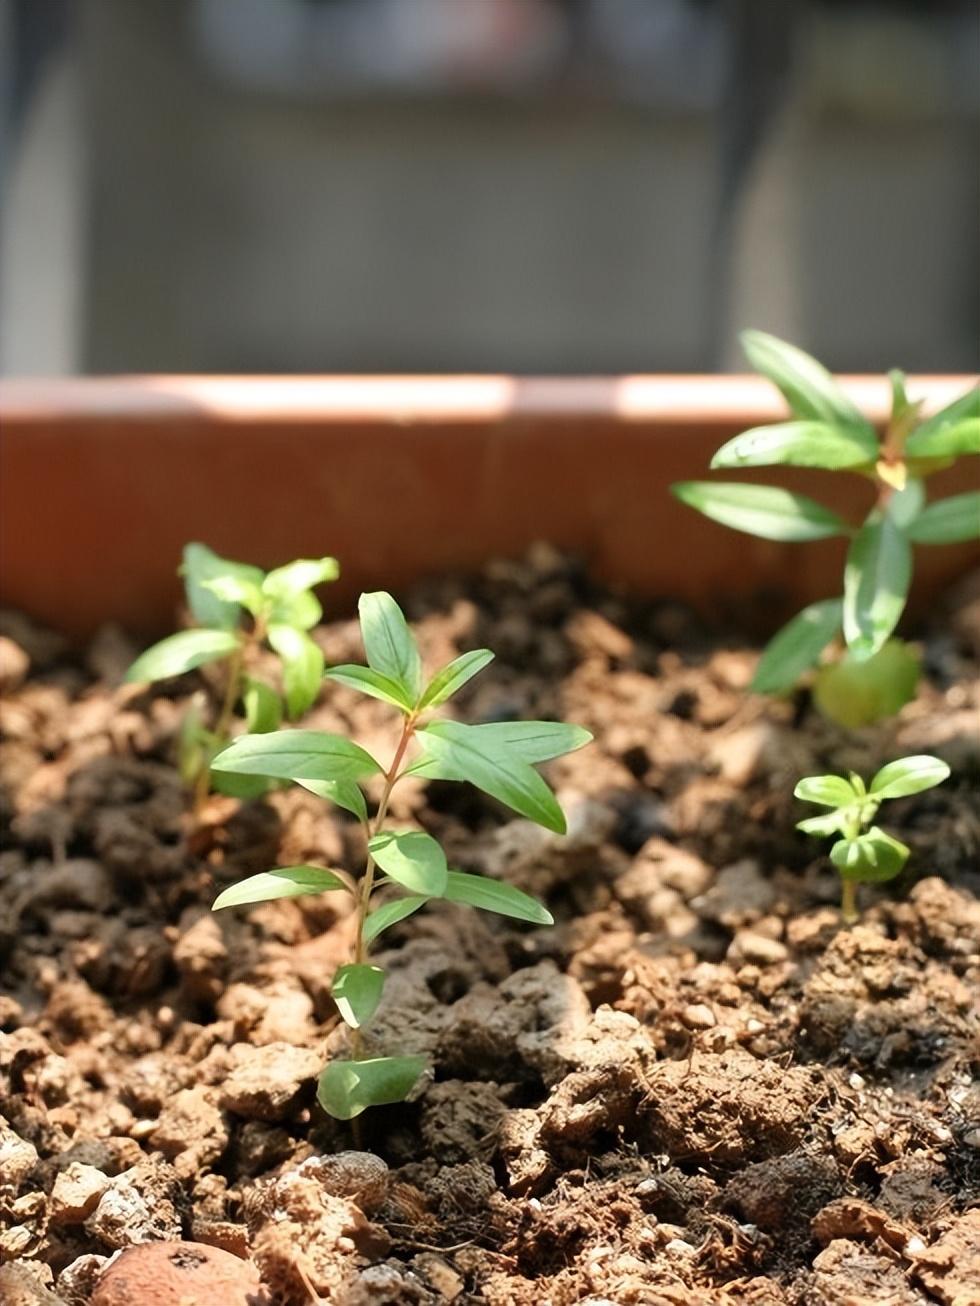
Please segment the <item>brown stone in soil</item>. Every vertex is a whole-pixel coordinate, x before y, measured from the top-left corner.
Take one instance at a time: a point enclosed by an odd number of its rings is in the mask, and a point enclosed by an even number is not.
[[[913,1258],[913,1276],[928,1292],[945,1306],[976,1306],[980,1301],[980,1208],[973,1207],[955,1219],[948,1230],[934,1244]]]
[[[182,1306],[269,1306],[269,1299],[263,1290],[255,1266],[215,1247],[193,1242],[165,1241],[148,1243],[127,1249],[101,1275],[90,1306]]]
[[[275,1122],[288,1118],[304,1099],[312,1097],[314,1081],[322,1068],[322,1058],[313,1050],[284,1043],[272,1043],[260,1048],[248,1044],[236,1044],[232,1050],[233,1069],[221,1087],[221,1104],[227,1110],[246,1119]]]

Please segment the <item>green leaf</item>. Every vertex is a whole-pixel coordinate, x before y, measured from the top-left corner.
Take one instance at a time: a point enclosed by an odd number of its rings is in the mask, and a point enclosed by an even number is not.
[[[259,680],[248,678],[243,696],[247,729],[251,733],[265,733],[277,730],[281,723],[281,703],[278,695],[268,686]]]
[[[728,482],[690,481],[676,483],[671,486],[672,493],[683,502],[723,525],[762,538],[784,542],[810,541],[849,533],[848,525],[838,516],[813,500],[781,488]]]
[[[891,391],[892,401],[891,413],[893,422],[904,415],[910,407],[906,390],[906,376],[900,369],[893,369],[887,373]]]
[[[565,819],[555,797],[541,778],[510,743],[499,742],[479,733],[487,728],[468,726],[452,721],[435,721],[419,732],[426,753],[453,778],[465,779],[529,819],[559,834],[565,833]]]
[[[411,712],[415,705],[415,699],[408,694],[401,683],[371,668],[353,664],[345,664],[326,669],[325,675],[329,679],[392,705],[404,712]]]
[[[840,810],[809,818],[796,823],[796,828],[812,836],[823,837],[831,836],[841,832],[843,820]]]
[[[944,409],[926,420],[912,432],[906,443],[906,456],[911,457],[946,457],[980,453],[980,386],[962,396]]]
[[[790,691],[803,673],[816,664],[823,650],[841,629],[843,604],[841,599],[827,599],[807,606],[774,636],[767,646],[756,669],[751,686],[753,692],[776,694]]]
[[[926,507],[910,524],[907,529],[908,537],[917,543],[934,544],[945,544],[980,539],[980,492],[970,491],[933,502]]]
[[[227,774],[211,771],[209,777],[210,786],[215,792],[242,800],[251,800],[260,797],[273,787],[273,782],[263,777]]]
[[[921,512],[925,497],[925,490],[921,478],[909,477],[903,489],[894,492],[888,502],[887,511],[894,523],[907,532],[909,526]]]
[[[362,934],[365,942],[369,943],[384,930],[406,918],[418,910],[430,900],[427,896],[414,895],[391,900],[369,913],[365,920]]]
[[[131,682],[150,682],[180,675],[207,663],[227,657],[239,647],[239,640],[232,632],[213,629],[193,629],[180,632],[166,638],[145,651],[128,669],[126,679]]]
[[[510,885],[481,876],[451,870],[448,875],[448,882],[443,897],[449,901],[467,904],[482,910],[489,911],[538,925],[550,925],[554,923],[551,913],[536,899]]]
[[[880,769],[871,781],[870,793],[881,800],[897,798],[917,793],[938,785],[947,779],[950,774],[950,767],[939,758],[929,755],[915,755],[896,760]]]
[[[754,329],[741,332],[740,339],[745,353],[753,368],[773,382],[783,394],[795,416],[802,419],[812,419],[874,433],[869,423],[838,386],[826,368],[803,351],[766,333]]]
[[[339,967],[335,974],[331,988],[331,994],[345,1023],[356,1030],[369,1022],[379,1004],[385,980],[385,972],[376,965],[353,963]]]
[[[868,832],[850,840],[841,840],[831,848],[830,857],[842,878],[862,882],[882,882],[894,878],[902,869],[909,855],[909,848],[876,826],[872,826]]]
[[[859,796],[850,782],[837,775],[827,775],[802,778],[797,784],[794,790],[794,797],[828,807],[839,808],[852,804]]]
[[[320,867],[304,865],[276,869],[254,875],[220,893],[212,905],[212,910],[276,899],[347,889],[343,881],[331,871]]]
[[[362,595],[358,604],[363,642],[368,663],[375,670],[399,684],[406,696],[413,704],[418,700],[421,689],[421,662],[418,648],[401,610],[390,594],[380,591]]]
[[[576,750],[591,742],[593,737],[589,731],[581,727],[559,722],[514,721],[489,723],[466,727],[477,746],[485,750],[505,749],[508,755],[532,764],[548,761]],[[423,755],[406,770],[423,778],[461,781],[469,778],[453,769],[445,755],[437,759],[426,751],[424,730],[417,738],[423,750]]]
[[[323,609],[315,595],[309,591],[304,591],[294,594],[286,594],[269,599],[271,606],[267,613],[269,624],[282,624],[302,630],[309,630],[316,626],[323,614]]]
[[[263,572],[259,568],[220,557],[204,544],[194,542],[185,545],[180,572],[184,579],[187,601],[195,620],[203,626],[232,630],[237,624],[241,613],[237,602],[226,602],[204,586],[205,582],[221,576],[237,576],[261,586]]]
[[[911,573],[911,552],[908,539],[888,514],[873,512],[851,543],[845,563],[843,625],[846,642],[853,655],[859,660],[870,657],[880,649],[893,631],[904,609]]]
[[[283,680],[288,713],[293,720],[299,717],[312,705],[318,694],[324,670],[324,657],[319,647],[305,632],[286,625],[270,625],[268,632],[269,643],[281,658],[283,667]]]
[[[242,735],[214,758],[212,766],[215,770],[293,780],[355,780],[362,776],[382,771],[380,765],[361,747],[341,736],[328,732],[308,730],[285,730],[264,734]]]
[[[878,455],[878,442],[870,428],[842,426],[820,421],[793,421],[754,428],[740,434],[721,447],[713,457],[710,465],[712,469],[727,469],[751,466],[788,465],[834,469],[846,469],[875,462]]]
[[[216,576],[201,582],[202,588],[211,591],[225,604],[246,608],[253,616],[257,616],[264,607],[264,599],[260,586],[251,577],[229,574]]]
[[[391,879],[413,892],[429,896],[443,896],[447,883],[447,868],[445,855],[441,847],[431,836],[419,831],[399,832],[386,831],[375,835],[369,840],[368,847],[376,862]]]
[[[442,704],[450,698],[493,659],[494,655],[489,649],[477,649],[460,655],[438,671],[430,681],[419,702],[419,709],[431,708]]]
[[[422,1056],[398,1056],[359,1061],[335,1061],[330,1063],[321,1074],[318,1087],[318,1100],[322,1108],[335,1119],[348,1120],[360,1115],[368,1107],[404,1101],[426,1068],[426,1058]]]
[[[319,584],[337,579],[340,573],[339,564],[334,557],[325,557],[318,559],[300,559],[270,571],[261,585],[265,595],[276,597],[287,595],[296,595],[308,590]]]
[[[915,696],[920,670],[919,659],[914,650],[900,640],[891,639],[871,658],[859,661],[848,655],[839,661],[819,668],[812,689],[814,702],[823,715],[843,726],[855,729],[893,715]]]
[[[317,780],[297,778],[296,783],[317,796],[332,802],[350,812],[362,822],[367,821],[367,809],[364,796],[358,785],[353,780]]]

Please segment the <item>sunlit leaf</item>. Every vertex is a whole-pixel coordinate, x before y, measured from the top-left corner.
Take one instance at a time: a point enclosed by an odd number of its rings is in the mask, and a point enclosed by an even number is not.
[[[246,682],[243,698],[247,729],[252,733],[265,733],[279,729],[281,722],[281,702],[278,695],[268,686],[260,681],[250,678]]]
[[[460,655],[438,671],[430,681],[423,694],[419,703],[420,709],[435,707],[448,700],[466,683],[489,663],[495,657],[489,649],[477,649]]]
[[[381,999],[385,978],[385,972],[376,965],[353,963],[338,968],[331,985],[331,994],[345,1023],[352,1028],[361,1028],[369,1022]]]
[[[238,623],[241,611],[238,603],[224,601],[209,589],[204,587],[204,583],[221,576],[235,576],[249,580],[256,585],[262,585],[263,573],[260,568],[223,558],[201,543],[193,542],[185,545],[180,572],[183,576],[188,604],[195,620],[202,626],[232,630]]]
[[[443,897],[450,901],[466,904],[481,909],[539,925],[550,925],[554,923],[551,913],[536,899],[512,886],[483,876],[454,871],[448,873],[448,882]]]
[[[870,424],[840,388],[826,368],[804,351],[769,334],[756,330],[747,330],[739,334],[743,349],[753,368],[773,382],[783,394],[795,416],[802,419],[813,419],[860,430],[875,436]]]
[[[860,660],[876,653],[892,633],[905,606],[911,572],[911,552],[907,537],[889,515],[874,512],[851,542],[845,565],[843,623],[845,638],[853,655]]]
[[[327,869],[314,866],[303,865],[276,869],[256,874],[224,890],[213,902],[213,910],[265,901],[330,891],[348,889],[343,880]]]
[[[325,557],[318,559],[299,559],[272,570],[266,576],[262,585],[263,592],[271,596],[294,595],[310,589],[319,584],[337,579],[340,570],[337,560],[331,557]]]
[[[939,758],[929,755],[914,755],[897,760],[882,767],[871,781],[870,793],[880,800],[891,799],[918,793],[942,783],[950,774],[950,767]]]
[[[367,808],[363,792],[354,780],[317,780],[306,778],[296,778],[295,782],[310,792],[347,810],[363,822],[367,820]]]
[[[415,707],[415,700],[406,691],[401,683],[370,667],[353,664],[346,664],[328,668],[325,673],[326,678],[397,707],[404,712],[409,712]]]
[[[324,667],[324,658],[321,649],[305,632],[286,625],[270,625],[268,632],[269,643],[281,658],[283,669],[283,681],[288,712],[292,719],[299,717],[312,705],[318,695]]]
[[[239,647],[238,638],[230,631],[211,629],[194,629],[179,632],[161,641],[145,651],[128,669],[126,679],[131,682],[150,682],[180,675],[207,663],[227,657]]]
[[[427,896],[413,895],[391,900],[372,911],[367,915],[362,933],[365,942],[369,943],[383,931],[416,912],[430,900]]]
[[[367,661],[371,667],[399,685],[411,703],[418,701],[421,690],[421,663],[417,645],[401,610],[391,595],[383,591],[362,594],[359,603],[359,612],[362,635]]]
[[[404,1101],[426,1068],[426,1058],[421,1056],[393,1056],[360,1061],[332,1061],[319,1076],[318,1100],[323,1109],[336,1119],[349,1120],[359,1115],[369,1107]]]
[[[923,509],[907,528],[907,534],[915,543],[934,544],[947,544],[980,539],[980,492],[970,491],[933,502]]]
[[[368,848],[378,865],[393,880],[414,893],[429,896],[443,896],[447,883],[447,870],[445,854],[437,842],[430,835],[417,831],[401,832],[385,831],[375,835],[369,840]]]
[[[794,790],[794,797],[828,807],[842,807],[854,803],[858,796],[852,784],[840,776],[827,775],[802,778],[797,784]]]
[[[363,748],[341,736],[329,732],[306,730],[285,730],[264,734],[244,735],[235,740],[214,759],[212,766],[217,770],[295,780],[355,780],[362,776],[382,771],[381,767]]]
[[[843,604],[841,599],[829,599],[814,603],[805,608],[775,635],[766,648],[755,671],[751,687],[757,693],[779,694],[791,690],[803,673],[816,664],[822,651],[841,630]]]
[[[909,848],[876,826],[872,826],[870,830],[854,839],[840,841],[831,848],[830,857],[843,879],[865,882],[882,882],[894,878],[902,869],[909,855]]]
[[[825,538],[848,533],[849,527],[839,516],[811,499],[781,488],[738,483],[706,481],[689,481],[672,484],[671,492],[684,503],[723,525],[762,538],[784,542],[801,542]]]
[[[926,420],[913,431],[906,443],[906,455],[917,458],[957,456],[980,453],[980,386],[962,396],[942,410]]]
[[[878,442],[869,427],[850,427],[815,421],[793,421],[754,428],[742,433],[726,443],[716,452],[710,464],[712,469],[730,469],[749,466],[786,465],[832,469],[846,469],[874,462],[878,455]]]

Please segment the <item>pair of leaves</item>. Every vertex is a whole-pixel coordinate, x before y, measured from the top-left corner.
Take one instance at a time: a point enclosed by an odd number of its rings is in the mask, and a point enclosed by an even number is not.
[[[875,775],[867,787],[857,775],[848,779],[835,775],[807,777],[799,781],[794,790],[795,797],[823,806],[837,808],[845,807],[869,797],[878,802],[915,794],[936,786],[949,777],[950,769],[946,763],[933,755],[912,755],[886,764]]]
[[[876,826],[872,826],[868,831],[852,839],[843,839],[837,842],[831,850],[830,856],[842,879],[858,882],[884,882],[893,878],[901,871],[910,853],[907,846]]]
[[[326,673],[329,678],[386,702],[409,715],[441,705],[493,659],[491,650],[480,649],[462,654],[440,670],[423,689],[421,660],[417,644],[400,608],[390,594],[380,591],[362,595],[359,604],[361,630],[368,666],[345,664],[331,668]]]

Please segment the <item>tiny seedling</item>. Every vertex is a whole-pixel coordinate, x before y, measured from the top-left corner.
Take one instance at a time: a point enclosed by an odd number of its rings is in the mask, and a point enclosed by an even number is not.
[[[387,768],[356,743],[334,733],[294,729],[239,737],[213,760],[215,770],[236,775],[293,781],[352,813],[363,824],[367,857],[359,879],[340,868],[309,865],[284,867],[255,875],[219,894],[214,909],[325,891],[348,892],[357,907],[352,959],[336,971],[330,988],[341,1017],[350,1029],[350,1058],[330,1062],[319,1079],[318,1101],[337,1119],[352,1119],[371,1106],[404,1100],[424,1070],[425,1058],[417,1055],[378,1055],[366,1046],[364,1032],[382,996],[386,972],[368,958],[370,946],[382,932],[433,900],[463,903],[534,924],[552,924],[552,917],[541,903],[518,889],[493,879],[449,869],[444,851],[433,837],[419,830],[388,829],[386,821],[392,790],[403,777],[470,782],[525,817],[557,833],[565,833],[565,820],[555,796],[533,766],[580,748],[592,738],[587,730],[563,723],[518,721],[475,725],[428,717],[493,659],[487,648],[464,653],[425,680],[418,647],[398,605],[387,592],[363,594],[358,609],[367,665],[340,665],[326,671],[332,680],[387,703],[401,713],[401,731]],[[381,776],[379,802],[372,817],[360,782]]]
[[[253,675],[249,667],[259,646],[268,643],[280,659],[286,715],[293,720],[311,706],[319,690],[325,664],[322,652],[307,632],[322,618],[322,609],[312,587],[339,576],[338,562],[330,557],[297,560],[266,573],[254,566],[221,558],[202,543],[189,543],[184,550],[182,567],[187,603],[197,626],[167,637],[144,652],[126,672],[130,682],[151,682],[177,676],[210,663],[224,664],[224,696],[214,725],[207,726],[201,709],[194,704],[185,716],[180,735],[180,772],[194,794],[197,808],[206,799],[212,779],[210,765],[215,753],[227,744],[235,709],[241,702],[249,732],[275,731],[283,717],[283,701],[275,689]],[[215,787],[239,797],[254,796],[266,790],[267,781],[215,775]]]
[[[819,663],[826,648],[844,638],[844,656],[820,668],[814,683],[814,699],[825,714],[847,726],[859,726],[891,714],[914,696],[919,670],[915,653],[891,637],[904,608],[912,571],[912,544],[940,545],[980,538],[980,492],[974,490],[926,502],[923,480],[963,455],[980,453],[980,388],[973,389],[936,414],[921,421],[921,401],[908,400],[903,373],[891,372],[892,409],[882,438],[818,362],[800,350],[764,333],[749,330],[740,337],[751,364],[780,388],[792,411],[792,420],[746,431],[723,445],[711,461],[712,470],[787,465],[853,473],[867,478],[875,497],[862,524],[854,528],[837,513],[810,498],[778,487],[720,481],[686,481],[672,486],[675,496],[711,519],[736,530],[770,540],[804,542],[838,536],[849,538],[841,595],[810,604],[775,635],[762,656],[751,687],[758,692],[778,694],[792,690],[801,676]]]
[[[894,761],[880,769],[868,785],[853,772],[848,780],[837,775],[807,777],[799,781],[794,791],[797,798],[832,809],[827,813],[798,822],[797,828],[808,834],[820,837],[837,837],[829,855],[842,880],[842,915],[847,924],[857,921],[857,884],[888,881],[900,873],[909,855],[909,847],[873,824],[881,802],[921,792],[942,783],[951,773],[944,761],[929,755],[916,755]]]

